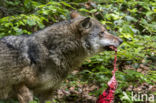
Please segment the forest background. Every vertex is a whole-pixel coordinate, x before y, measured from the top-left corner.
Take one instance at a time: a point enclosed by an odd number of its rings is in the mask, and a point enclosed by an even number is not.
[[[144,93],[149,97],[154,94],[156,102],[156,0],[0,0],[0,37],[11,35],[17,35],[26,34],[31,35],[32,33],[42,29],[57,22],[70,19],[70,12],[74,10],[78,11],[81,15],[88,16],[95,18],[101,22],[106,27],[109,32],[122,38],[124,42],[118,49],[118,62],[117,62],[119,71],[117,71],[116,76],[118,83],[118,87],[115,94],[115,103],[153,103],[145,98],[143,100],[140,96],[134,101],[131,97],[133,93],[140,95]],[[111,73],[113,66],[114,52],[106,51],[87,59],[79,69],[74,71],[69,75],[67,80],[63,82],[61,88],[57,92],[53,100],[53,103],[94,103],[99,95],[107,88],[107,83],[111,77]],[[0,101],[0,103],[19,103],[15,100],[8,100],[6,101]],[[37,97],[32,103],[39,103]]]

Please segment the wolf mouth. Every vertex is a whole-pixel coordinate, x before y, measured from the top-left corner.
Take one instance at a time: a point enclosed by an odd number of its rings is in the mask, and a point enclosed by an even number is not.
[[[110,46],[105,46],[104,49],[110,51],[114,51],[117,47],[113,45],[108,45]]]

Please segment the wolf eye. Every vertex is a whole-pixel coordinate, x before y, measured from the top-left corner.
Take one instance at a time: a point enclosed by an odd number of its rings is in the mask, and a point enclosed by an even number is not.
[[[103,31],[99,33],[99,36],[102,37],[104,36],[104,31]]]
[[[101,31],[103,32],[99,32],[102,34],[104,34],[104,31]]]

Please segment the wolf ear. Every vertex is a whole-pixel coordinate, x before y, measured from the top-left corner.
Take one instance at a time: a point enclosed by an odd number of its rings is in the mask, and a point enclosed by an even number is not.
[[[73,11],[70,13],[70,17],[73,19],[81,16],[78,12],[74,11]]]
[[[90,17],[87,17],[80,22],[80,26],[85,29],[87,29],[91,27],[92,25],[91,20],[90,22]]]

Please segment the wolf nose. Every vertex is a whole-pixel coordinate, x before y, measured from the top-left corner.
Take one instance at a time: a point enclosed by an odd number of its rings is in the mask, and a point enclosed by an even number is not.
[[[119,44],[122,44],[123,42],[123,40],[119,38]]]

